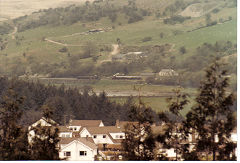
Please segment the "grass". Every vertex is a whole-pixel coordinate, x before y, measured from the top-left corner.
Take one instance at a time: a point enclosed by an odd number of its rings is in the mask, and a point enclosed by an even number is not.
[[[141,97],[141,99],[146,106],[150,107],[155,111],[158,113],[159,112],[169,111],[168,108],[168,103],[166,101],[167,97]],[[181,111],[181,113],[184,117],[186,115],[189,110],[190,110],[191,106],[193,106],[194,102],[194,97],[193,95],[190,99],[190,103],[186,106],[184,110]],[[110,100],[120,104],[124,104],[127,100],[127,97],[110,97]],[[134,101],[136,105],[138,102],[138,97],[134,97]]]

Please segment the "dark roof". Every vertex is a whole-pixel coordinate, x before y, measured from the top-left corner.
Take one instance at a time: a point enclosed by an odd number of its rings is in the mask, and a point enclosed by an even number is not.
[[[70,126],[75,126],[90,127],[98,127],[102,121],[103,120],[70,120],[69,125]]]
[[[80,142],[93,149],[97,149],[97,147],[94,143],[93,139],[91,138],[75,138],[71,137],[73,138],[61,138],[60,140],[60,144],[68,144],[75,140]]]

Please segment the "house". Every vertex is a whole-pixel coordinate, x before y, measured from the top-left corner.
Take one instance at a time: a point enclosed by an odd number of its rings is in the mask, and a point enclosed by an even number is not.
[[[179,74],[175,71],[171,69],[163,69],[159,72],[159,76],[162,77],[169,77],[178,76]]]
[[[61,138],[59,145],[60,147],[59,153],[59,157],[62,159],[66,159],[68,161],[94,161],[97,154],[97,147],[90,138]]]
[[[79,132],[81,128],[82,129],[84,127],[103,127],[104,125],[102,121],[103,120],[70,120],[69,123],[68,128],[73,131],[75,132]]]
[[[125,135],[124,130],[115,126],[105,126],[103,127],[87,127],[83,128],[81,132],[80,133],[80,137],[91,137],[93,140],[95,144],[102,144],[104,145],[104,149],[107,145],[108,144],[121,144],[121,140],[124,139],[125,139]]]
[[[28,132],[29,130],[28,135],[28,139],[29,143],[31,143],[33,138],[34,136],[35,138],[35,133],[33,129],[33,128],[39,126],[37,125],[41,126],[50,127],[53,125],[59,126],[58,125],[55,121],[51,119],[47,119],[44,117],[42,117],[42,118],[34,123],[30,126],[28,128]]]
[[[71,130],[65,126],[58,126],[59,130],[59,137],[65,138],[64,137],[68,138],[69,137],[73,137],[73,133],[72,130]]]

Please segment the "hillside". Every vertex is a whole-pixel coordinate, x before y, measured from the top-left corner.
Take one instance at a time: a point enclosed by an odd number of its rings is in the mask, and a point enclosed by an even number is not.
[[[129,75],[139,75],[144,72],[154,72],[158,73],[161,69],[173,69],[181,75],[181,79],[170,78],[162,79],[149,78],[141,83],[175,86],[180,79],[183,87],[197,87],[202,77],[204,68],[216,57],[223,58],[224,62],[231,63],[227,68],[231,76],[231,87],[234,91],[236,87],[236,54],[237,32],[237,13],[235,0],[208,0],[204,1],[198,0],[173,0],[169,1],[163,0],[108,0],[91,3],[76,4],[74,0],[68,2],[75,5],[69,6],[65,0],[56,1],[44,1],[42,5],[37,5],[33,0],[25,10],[21,12],[22,6],[16,11],[16,15],[6,17],[15,19],[0,22],[0,75],[15,75],[20,76],[25,74],[38,76],[51,77],[60,77],[64,78],[91,75],[97,75],[101,77],[103,81],[108,81],[111,76],[117,73],[121,73]],[[8,14],[8,7],[15,9],[21,1],[17,1],[14,5],[9,2],[4,2],[4,14]],[[91,84],[84,82],[80,82],[79,87],[86,85],[91,85],[94,89],[98,82]],[[117,92],[119,86],[116,80],[115,89]],[[103,91],[97,85],[95,91]],[[134,52],[140,52],[141,55],[135,55]],[[40,11],[36,6],[42,6]],[[50,6],[55,6],[50,9],[46,9]],[[26,5],[26,1],[21,5]],[[138,80],[134,84],[139,84]],[[36,5],[35,8],[31,3]],[[130,86],[132,82],[128,82]]]

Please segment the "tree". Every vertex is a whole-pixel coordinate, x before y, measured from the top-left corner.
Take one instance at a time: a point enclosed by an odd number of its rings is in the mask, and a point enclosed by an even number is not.
[[[181,46],[183,47],[180,47],[179,51],[181,54],[185,54],[187,51],[185,47],[186,46]]]
[[[53,113],[53,109],[46,105],[43,105],[42,107],[43,113],[43,117],[49,125],[48,126],[44,126],[40,124],[31,128],[34,132],[34,135],[30,143],[31,157],[32,160],[59,160],[59,150],[57,146],[57,145],[60,140],[58,134],[59,136],[59,129],[57,128],[57,124],[52,121]]]
[[[0,160],[27,160],[28,158],[28,152],[27,148],[28,146],[27,141],[26,132],[24,132],[23,127],[19,125],[19,121],[22,115],[21,107],[23,103],[23,98],[18,96],[13,90],[14,89],[9,89],[6,96],[4,96],[0,106],[0,132],[1,130],[0,139]]]
[[[175,156],[176,161],[187,151],[188,145],[189,144],[185,144],[182,142],[186,141],[186,136],[184,132],[184,126],[180,123],[184,120],[182,115],[180,113],[189,102],[188,98],[188,94],[184,93],[181,92],[181,88],[179,87],[173,90],[174,94],[174,96],[167,98],[167,102],[169,103],[168,109],[169,109],[170,114],[166,112],[159,113],[159,120],[165,122],[166,129],[164,134],[159,134],[157,138],[157,141],[163,144],[163,147],[169,148],[173,148],[176,154],[176,158]]]
[[[197,152],[205,152],[207,156],[210,154],[212,155],[212,160],[229,160],[234,159],[234,152],[236,145],[230,140],[231,133],[236,126],[236,120],[233,114],[233,110],[231,108],[235,99],[234,93],[227,93],[226,90],[229,85],[229,80],[226,76],[227,72],[226,70],[222,70],[222,65],[216,60],[206,71],[205,80],[203,80],[199,89],[199,93],[196,99],[196,106],[192,107],[191,111],[186,115],[187,119],[185,125],[192,129],[196,130],[198,136],[196,137],[197,142],[196,147]],[[230,157],[232,153],[233,157]]]
[[[140,100],[139,102],[139,106],[132,105],[130,108],[129,115],[129,119],[133,122],[126,125],[125,128],[125,138],[122,143],[125,152],[124,155],[125,159],[130,160],[138,160],[138,161],[142,160],[146,161],[149,160],[153,160],[154,157],[155,139],[152,132],[151,125],[153,122],[153,117],[151,109],[146,107]]]

